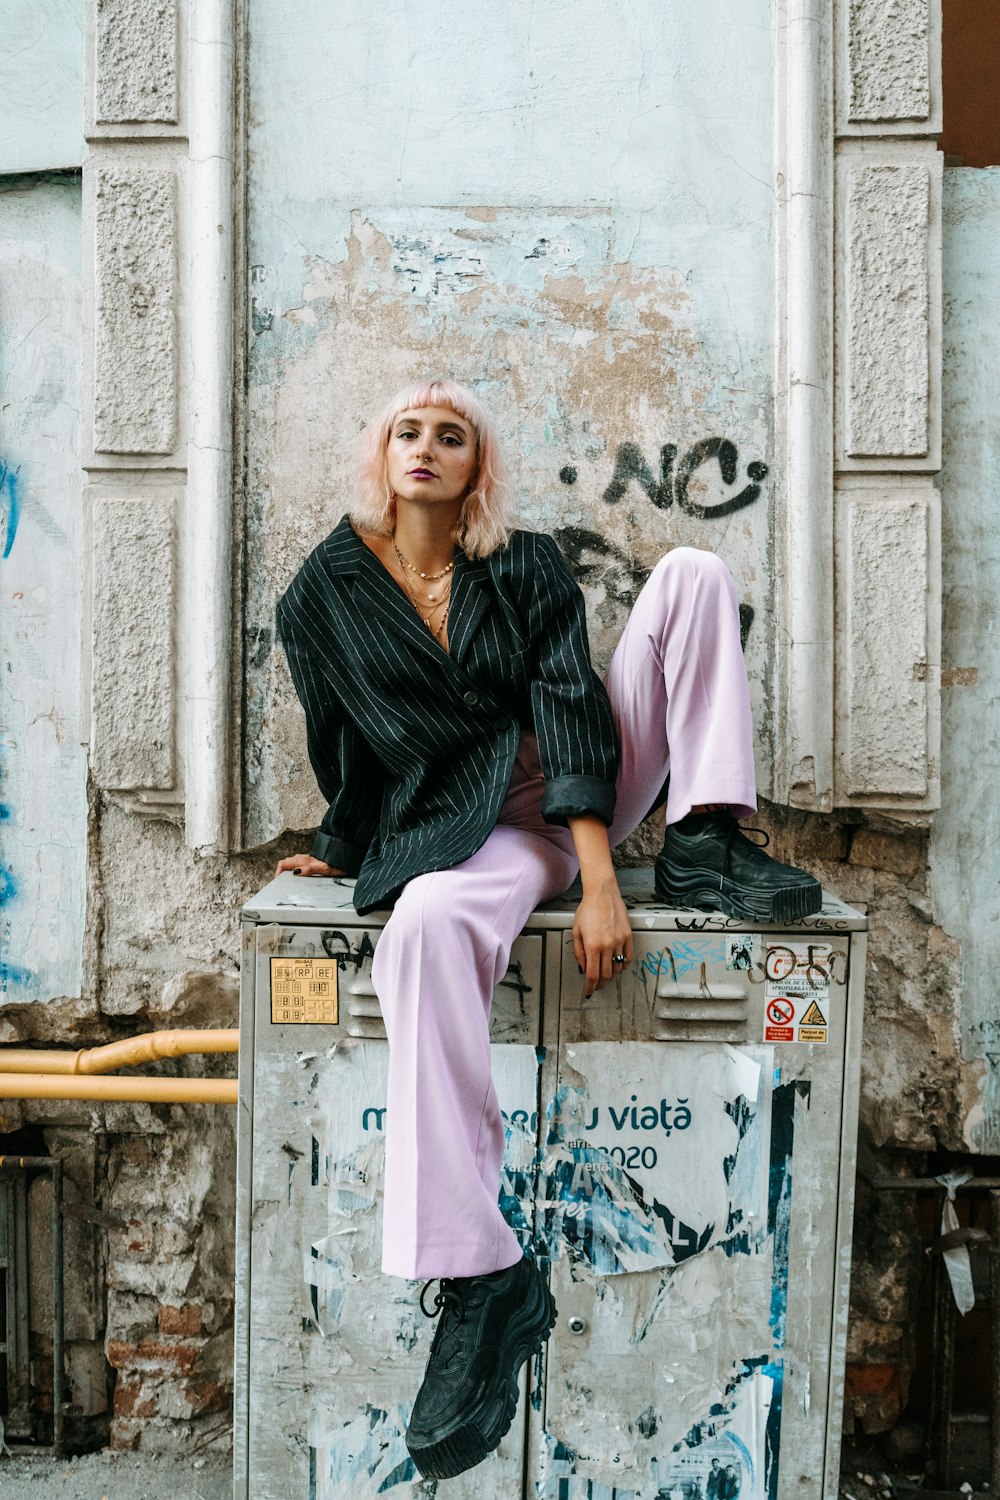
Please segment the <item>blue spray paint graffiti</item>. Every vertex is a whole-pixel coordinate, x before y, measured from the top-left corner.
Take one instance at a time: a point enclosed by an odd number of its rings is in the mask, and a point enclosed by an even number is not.
[[[10,963],[10,952],[12,929],[10,921],[5,919],[0,935],[0,1004],[4,1001],[11,986],[25,987],[31,985],[32,977],[30,969]],[[0,867],[0,912],[8,907],[18,896],[19,888],[17,880],[11,867],[3,863]],[[5,741],[0,736],[0,796],[6,779],[5,759],[7,747]],[[9,821],[12,811],[6,802],[0,802],[0,822]]]
[[[18,471],[9,467],[4,461],[0,460],[0,505],[4,512],[4,541],[2,559],[9,557],[16,536],[20,514],[20,488]]]
[[[726,956],[725,939],[712,940],[704,938],[695,943],[679,939],[661,949],[648,951],[632,963],[631,972],[641,979],[664,977],[679,979],[692,972],[698,972],[714,964],[724,964]]]
[[[10,986],[29,987],[33,977],[31,971],[24,967],[10,962],[9,957],[12,931],[10,922],[6,921],[0,934],[0,1005],[5,1000]],[[7,871],[0,871],[0,875],[7,875]]]

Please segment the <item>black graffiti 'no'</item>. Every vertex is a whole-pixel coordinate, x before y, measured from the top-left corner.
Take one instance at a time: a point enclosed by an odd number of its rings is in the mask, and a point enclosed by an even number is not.
[[[736,495],[716,505],[704,506],[689,498],[688,489],[691,478],[697,469],[713,459],[717,459],[723,483],[730,485],[736,481],[739,460],[737,447],[730,439],[710,436],[694,444],[677,464],[677,446],[669,443],[660,447],[660,477],[655,476],[638,445],[626,442],[618,446],[612,480],[602,495],[605,503],[614,504],[624,496],[630,483],[637,482],[657,508],[666,509],[676,503],[681,510],[700,519],[724,517],[754,503],[760,495],[761,483],[768,473],[767,465],[756,460],[747,465],[747,475],[751,482]]]

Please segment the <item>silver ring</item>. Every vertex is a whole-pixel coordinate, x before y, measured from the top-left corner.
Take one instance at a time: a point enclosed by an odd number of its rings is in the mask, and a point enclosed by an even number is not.
[[[625,954],[611,955],[611,962],[614,964],[625,964],[627,961]]]

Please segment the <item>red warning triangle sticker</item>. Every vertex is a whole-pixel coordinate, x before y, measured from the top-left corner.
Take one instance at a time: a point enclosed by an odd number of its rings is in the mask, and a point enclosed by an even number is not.
[[[817,1003],[813,1001],[807,1011],[800,1019],[798,1025],[821,1026],[827,1026],[827,1021]]]

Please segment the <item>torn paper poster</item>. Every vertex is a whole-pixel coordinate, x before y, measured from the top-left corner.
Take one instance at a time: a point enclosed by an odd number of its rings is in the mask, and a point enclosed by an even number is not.
[[[727,1452],[744,1494],[773,1500],[777,1492],[795,1133],[809,1099],[809,1084],[800,1080],[765,1089],[753,1108],[739,1094],[728,1102],[742,1136],[732,1162],[717,1168],[733,1207],[729,1233],[702,1233],[703,1244],[683,1256],[672,1242],[675,1264],[644,1275],[599,1275],[592,1261],[569,1244],[551,1266],[552,1285],[561,1317],[548,1352],[545,1421],[547,1430],[545,1498],[609,1493],[655,1497],[676,1491],[686,1500],[696,1495],[695,1481]],[[761,1081],[774,1078],[771,1064],[764,1054],[759,1059]],[[658,1214],[646,1181],[643,1207]],[[680,1162],[677,1181],[687,1176]]]
[[[541,1472],[534,1489],[536,1500],[645,1500],[645,1496],[676,1500],[708,1500],[721,1494],[739,1496],[741,1500],[772,1500],[776,1471],[771,1463],[769,1435],[776,1437],[780,1418],[782,1372],[779,1364],[761,1364],[745,1369],[721,1401],[713,1403],[711,1414],[691,1427],[682,1442],[653,1456],[646,1467],[631,1463],[624,1443],[609,1457],[599,1478],[595,1466],[550,1432],[545,1433]],[[660,1418],[654,1405],[649,1405],[636,1417],[635,1432],[642,1438],[655,1439]]]
[[[569,1249],[604,1275],[671,1265],[737,1234],[753,1236],[764,1232],[767,1180],[760,1167],[766,1151],[767,1101],[758,1102],[763,1054],[756,1049],[713,1046],[666,1049],[656,1043],[579,1043],[565,1049],[565,1069],[575,1082],[561,1086],[549,1107],[548,1138],[542,1159],[538,1202],[552,1256]]]

